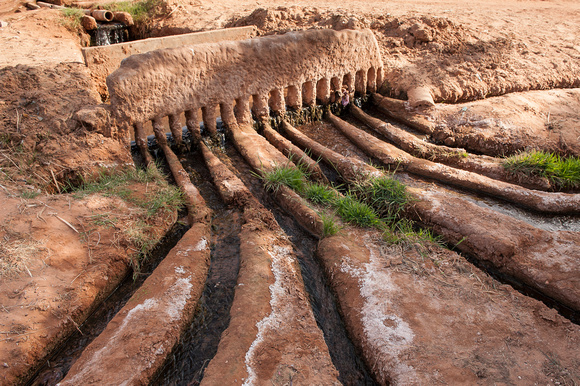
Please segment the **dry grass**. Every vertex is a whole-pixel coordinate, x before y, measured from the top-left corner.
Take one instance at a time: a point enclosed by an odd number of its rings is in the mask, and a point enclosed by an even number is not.
[[[24,272],[32,277],[29,266],[43,256],[46,252],[46,248],[42,247],[42,242],[33,240],[7,238],[5,237],[0,243],[0,278],[13,278],[18,276]]]

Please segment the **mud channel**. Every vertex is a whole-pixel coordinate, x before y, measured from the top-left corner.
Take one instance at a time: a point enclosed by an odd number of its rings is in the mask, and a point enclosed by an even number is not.
[[[4,286],[2,310],[9,316],[34,317],[33,328],[10,322],[0,331],[7,358],[0,370],[1,379],[33,385],[121,384],[189,385],[244,384],[302,385],[511,384],[575,384],[580,381],[580,247],[580,188],[545,177],[518,173],[505,167],[505,157],[536,149],[574,160],[580,153],[577,120],[580,90],[572,88],[530,92],[528,88],[574,87],[578,79],[551,71],[545,82],[529,87],[510,77],[492,87],[489,78],[471,88],[447,90],[440,83],[406,73],[396,85],[397,71],[388,68],[390,49],[447,52],[458,47],[432,44],[439,35],[461,40],[467,35],[463,27],[440,18],[378,18],[370,29],[362,19],[345,20],[313,10],[258,11],[229,23],[234,27],[255,23],[261,37],[170,48],[127,57],[106,79],[107,103],[88,103],[72,113],[76,131],[114,150],[118,162],[161,177],[182,193],[183,209],[156,215],[103,193],[77,202],[63,183],[66,167],[47,176],[51,189],[60,193],[53,201],[21,201],[17,208],[29,232],[50,228],[42,213],[49,208],[51,226],[75,235],[79,251],[89,250],[86,257],[61,262],[71,268],[59,282],[66,296],[37,299],[46,289],[36,273],[53,268],[50,241],[40,249],[44,265],[24,266],[11,294]],[[124,224],[111,226],[110,217],[86,233],[86,218],[100,203],[110,212],[119,208],[152,219],[146,230],[167,233],[145,265],[129,267],[140,252],[129,240],[120,240]],[[286,23],[298,25],[303,14],[334,27],[270,35]],[[133,191],[145,196],[163,184],[144,179],[136,182]],[[468,44],[460,49],[470,56],[479,49]],[[19,68],[2,73],[9,78],[23,72]],[[53,326],[44,328],[39,318],[51,318]],[[71,190],[83,177],[67,180]],[[432,63],[425,63],[426,73],[433,75]],[[133,138],[132,161],[126,151]],[[15,235],[2,228],[5,241]],[[15,197],[2,185],[12,205]],[[19,110],[15,127],[21,131]]]
[[[214,235],[210,273],[194,320],[182,337],[178,346],[153,384],[200,384],[203,377],[203,372],[215,354],[221,335],[229,324],[229,312],[233,299],[239,264],[239,233],[241,229],[241,214],[237,209],[224,206],[211,184],[204,183],[212,178],[204,167],[200,152],[193,150],[181,161],[214,211],[212,226]],[[277,221],[293,243],[300,265],[301,271],[317,323],[324,333],[325,341],[332,348],[330,351],[334,364],[340,372],[340,380],[345,384],[375,384],[351,343],[338,312],[334,297],[326,282],[319,264],[312,253],[316,247],[317,240],[303,230],[290,215],[282,211],[269,195],[265,194],[261,183],[237,152],[231,145],[226,144],[221,155],[228,164],[232,165],[233,170],[268,209],[272,211]]]
[[[211,224],[211,260],[208,277],[193,318],[157,375],[151,380],[151,384],[201,384],[205,370],[217,352],[220,338],[228,326],[238,275],[240,260],[240,234],[243,222],[243,214],[238,208],[227,205],[221,200],[201,154],[184,127],[186,151],[180,157],[181,163],[213,212]],[[368,370],[359,346],[355,347],[344,323],[339,302],[323,266],[315,254],[319,240],[304,230],[290,213],[285,212],[264,189],[261,181],[232,145],[228,136],[222,136],[222,146],[214,150],[219,157],[243,182],[265,207],[274,214],[275,219],[292,242],[317,325],[321,329],[333,363],[339,373],[338,379],[342,384],[353,385],[383,383],[384,379],[377,382],[377,375]],[[53,384],[65,376],[70,364],[91,341],[91,337],[99,334],[111,318],[124,304],[144,280],[127,280],[82,328],[93,333],[89,336],[77,336],[66,342],[61,353],[49,361],[50,369],[43,369],[32,384]],[[457,197],[502,214],[506,214],[546,231],[577,231],[580,220],[577,216],[551,216],[534,214],[502,201],[413,176],[405,172],[397,172],[392,176],[410,186],[425,189],[434,184],[450,197]],[[477,271],[478,280],[491,283],[493,288],[511,285],[525,297],[535,297],[556,310],[574,323],[578,323],[578,312],[560,303],[520,280],[504,273],[467,252],[465,256],[457,255],[457,259],[463,259],[471,272]],[[323,142],[327,138],[333,138],[330,149],[346,157],[354,158],[372,165],[378,165],[380,161],[368,155],[346,138],[330,122],[316,121],[297,128],[314,140]],[[348,182],[327,165],[320,164],[337,187]],[[343,119],[368,133],[373,132],[347,113]],[[154,140],[149,140],[152,153],[163,157]],[[367,110],[381,119],[389,120],[369,104]],[[182,228],[172,232],[174,240],[185,232]],[[167,248],[160,248],[158,255],[162,258]],[[413,132],[403,125],[398,125],[401,129]],[[141,163],[139,154],[135,153],[137,161]],[[448,248],[455,249],[456,245],[448,244]],[[168,241],[169,248],[176,243]]]

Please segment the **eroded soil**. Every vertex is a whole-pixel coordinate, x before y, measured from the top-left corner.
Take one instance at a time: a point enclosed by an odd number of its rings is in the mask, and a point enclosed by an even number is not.
[[[83,107],[99,104],[103,99],[95,85],[104,79],[94,79],[81,60],[82,37],[62,26],[60,11],[43,9],[29,12],[12,0],[0,8],[0,179],[0,268],[0,380],[6,384],[25,379],[59,342],[75,329],[129,271],[130,260],[138,255],[133,244],[122,233],[132,222],[147,221],[156,238],[164,234],[178,217],[172,212],[150,219],[139,209],[119,199],[95,195],[80,199],[63,193],[71,185],[96,174],[102,168],[132,164],[131,155],[121,143],[106,136],[108,122],[86,127],[74,120],[74,113]],[[579,98],[580,75],[580,4],[574,1],[476,1],[463,4],[446,1],[336,2],[254,2],[225,1],[219,2],[169,0],[163,4],[172,13],[151,22],[152,35],[156,36],[233,26],[256,25],[261,35],[311,28],[370,28],[378,40],[385,66],[385,82],[378,91],[388,96],[406,99],[406,91],[415,86],[427,86],[436,102],[473,102],[458,104],[439,104],[429,109],[404,109],[434,126],[433,140],[495,157],[534,147],[566,154],[580,155]],[[351,337],[379,382],[513,383],[572,384],[579,382],[578,326],[538,301],[525,296],[466,262],[462,256],[439,247],[424,248],[414,245],[404,250],[386,246],[372,235],[353,232],[340,245],[359,241],[359,261],[343,259],[342,266],[322,261],[329,277],[340,277],[331,283]],[[394,330],[405,321],[413,334],[392,335],[385,352],[379,355],[363,317],[374,310],[355,305],[373,302],[372,297],[389,298],[382,327]],[[340,154],[374,162],[327,123],[302,127],[302,131]],[[275,381],[282,384],[295,375],[295,369],[283,368]],[[94,218],[106,219],[112,212],[122,220],[115,227]],[[275,360],[265,364],[262,371],[273,377]],[[147,184],[134,186],[141,195],[153,188]],[[267,363],[266,351],[255,354]],[[385,281],[386,287],[374,287],[377,281]],[[4,265],[19,258],[17,266]],[[325,364],[329,355],[321,348]],[[576,273],[579,261],[571,261]],[[569,237],[574,246],[578,237]]]

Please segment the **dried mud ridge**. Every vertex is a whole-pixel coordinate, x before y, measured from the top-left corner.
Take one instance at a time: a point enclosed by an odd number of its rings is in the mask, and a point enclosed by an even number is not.
[[[201,384],[348,384],[347,375],[339,372],[311,307],[293,245],[272,214],[250,191],[227,156],[207,145],[217,133],[216,118],[221,115],[230,142],[256,175],[264,175],[282,164],[292,168],[300,161],[325,185],[329,176],[306,153],[332,167],[347,186],[385,173],[366,162],[369,158],[402,172],[413,200],[405,215],[434,230],[457,249],[576,311],[580,311],[580,233],[542,230],[517,219],[476,204],[433,183],[425,185],[418,176],[501,199],[533,211],[551,214],[579,214],[579,194],[550,192],[544,181],[520,181],[504,173],[496,159],[471,154],[452,148],[426,144],[351,105],[351,114],[369,127],[364,130],[329,113],[328,120],[340,133],[329,139],[329,125],[319,127],[324,141],[316,141],[311,131],[293,127],[286,119],[286,107],[299,112],[302,107],[354,101],[354,96],[370,93],[378,107],[392,113],[387,99],[374,92],[382,80],[382,58],[372,32],[318,30],[247,40],[163,50],[130,57],[107,80],[112,105],[89,108],[84,115],[105,112],[113,123],[109,136],[126,142],[132,129],[147,167],[154,167],[142,125],[152,120],[156,138],[176,182],[185,194],[191,228],[104,331],[82,353],[60,385],[151,382],[193,316],[208,274],[212,212],[169,145],[160,120],[167,115],[176,150],[184,147],[179,116],[184,113],[187,127],[223,202],[240,212],[239,251],[240,266],[230,311],[230,322],[204,372]],[[323,238],[323,217],[293,190],[284,186],[272,194],[275,201],[307,231],[320,239],[314,253],[334,294],[346,331],[375,381],[380,384],[413,384],[494,382],[525,383],[578,382],[580,327],[544,304],[498,282],[454,252],[436,245],[387,244],[376,230],[346,226],[336,235]],[[333,145],[350,140],[353,152]],[[254,119],[263,126],[263,136],[253,128]],[[271,115],[281,124],[275,130],[269,125]],[[200,132],[200,110],[207,137]]]

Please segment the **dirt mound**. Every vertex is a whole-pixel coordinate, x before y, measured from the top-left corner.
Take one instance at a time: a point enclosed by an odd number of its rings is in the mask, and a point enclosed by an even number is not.
[[[260,8],[253,11],[250,15],[244,16],[234,16],[226,27],[233,27],[255,25],[258,29],[260,35],[280,34],[290,31],[301,30],[315,28],[330,28],[338,30],[345,29],[357,29],[370,27],[371,19],[360,15],[345,11],[341,12],[334,12],[324,11],[314,7],[278,7],[274,9]]]
[[[94,90],[84,65],[75,63],[64,63],[54,66],[31,67],[21,65],[0,69],[0,89],[4,90],[0,98],[0,126],[4,128],[0,138],[0,164],[11,182],[18,184],[41,189],[48,192],[58,192],[66,182],[97,171],[100,167],[130,162],[130,156],[119,142],[106,137],[100,133],[81,126],[73,117],[75,112],[85,106],[98,104],[99,97]]]
[[[393,16],[388,13],[374,14],[336,10],[326,11],[314,7],[292,7],[260,8],[245,16],[235,15],[226,27],[256,25],[261,36],[311,28],[354,29],[371,28],[377,37],[385,65],[385,80],[379,91],[389,96],[405,99],[407,89],[417,86],[429,86],[436,101],[455,102],[479,99],[511,92],[580,86],[580,48],[571,44],[563,47],[546,41],[545,37],[530,33],[526,36],[517,36],[508,30],[494,29],[490,26],[481,27],[464,25],[447,16],[417,16],[413,14]],[[501,22],[512,23],[506,19]]]

